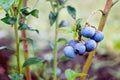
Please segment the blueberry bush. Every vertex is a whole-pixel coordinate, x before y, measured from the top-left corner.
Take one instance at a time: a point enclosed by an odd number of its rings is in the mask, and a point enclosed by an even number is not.
[[[34,1],[26,0],[0,0],[0,20],[1,18],[0,25],[0,80],[89,80],[120,80],[120,75],[118,71],[120,70],[119,65],[119,46],[120,48],[119,41],[119,35],[116,37],[112,37],[116,40],[112,46],[109,43],[108,37],[113,35],[116,36],[113,32],[114,30],[118,30],[118,27],[111,27],[115,22],[119,21],[120,17],[116,17],[118,14],[113,11],[109,12],[114,5],[119,3],[118,0],[100,0],[101,4],[99,6],[95,0],[94,5],[88,0],[84,2],[77,0],[32,0]],[[92,7],[94,10],[96,6],[98,8],[106,2],[104,9],[98,9],[94,11],[90,14]],[[106,23],[108,15],[113,16],[114,13],[115,18],[114,20],[110,17]],[[102,30],[107,27],[104,26],[110,26],[110,28],[104,31]],[[113,56],[111,52],[118,53]],[[111,46],[112,49],[116,49],[115,52],[111,50]],[[96,13],[101,12],[101,16]],[[115,8],[111,10],[120,10]],[[85,4],[85,6],[81,8],[82,5]],[[115,60],[112,63],[111,59]],[[107,54],[105,54],[105,49],[106,51]],[[111,20],[111,24],[110,21],[108,21]],[[115,68],[115,70],[112,69]],[[88,17],[83,17],[86,16]],[[99,15],[99,20],[98,18]]]

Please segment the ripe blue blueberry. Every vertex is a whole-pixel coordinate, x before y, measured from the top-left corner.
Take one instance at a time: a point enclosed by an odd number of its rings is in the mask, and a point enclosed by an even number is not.
[[[64,0],[60,0],[61,3],[64,3],[66,1]]]
[[[75,51],[76,49],[79,53],[80,54],[84,54],[86,50],[86,46],[85,48],[84,44],[81,43],[81,41],[79,44],[78,42],[75,46]]]
[[[89,38],[93,37],[95,33],[95,29],[91,27],[85,26],[87,27],[82,28],[81,31],[81,35],[85,37]]]
[[[86,51],[90,52],[91,51],[95,49],[96,47],[96,42],[93,40],[87,40],[85,43]]]
[[[67,46],[64,48],[64,52],[65,56],[69,57],[70,58],[75,58],[76,57],[76,53],[74,51],[73,47],[69,46]]]
[[[68,42],[68,46],[72,46],[74,49],[74,47],[77,42],[75,40],[71,40]]]
[[[99,42],[103,40],[104,38],[104,34],[102,32],[98,31],[96,31],[95,34],[91,39],[96,40],[94,41]]]

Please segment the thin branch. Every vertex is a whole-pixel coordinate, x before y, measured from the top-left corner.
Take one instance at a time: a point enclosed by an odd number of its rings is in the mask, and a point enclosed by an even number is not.
[[[117,0],[113,2],[112,5],[113,6],[120,1],[120,0]]]
[[[107,0],[106,3],[104,10],[103,9],[104,15],[102,13],[102,15],[98,28],[99,31],[102,31],[106,22],[107,17],[110,10],[112,6],[112,0]],[[84,65],[82,72],[82,73],[87,74],[89,69],[92,62],[92,60],[96,52],[96,49],[94,50],[91,52],[90,52],[86,62]],[[81,77],[80,80],[86,80],[86,77]],[[97,45],[98,47],[98,42]]]

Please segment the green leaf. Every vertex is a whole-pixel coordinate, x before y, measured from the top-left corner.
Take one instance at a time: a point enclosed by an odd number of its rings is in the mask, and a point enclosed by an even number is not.
[[[58,13],[56,13],[50,12],[49,17],[51,27],[57,19],[58,15]]]
[[[63,42],[67,43],[67,40],[64,38],[60,38],[56,41],[59,42],[65,41]]]
[[[9,80],[22,80],[24,76],[23,74],[18,75],[20,74],[12,74],[7,76],[11,79]]]
[[[12,49],[6,46],[0,46],[0,50],[9,49],[7,50],[12,50]]]
[[[49,40],[48,39],[48,43],[51,48],[54,49],[54,43]]]
[[[65,27],[70,26],[70,22],[63,20],[62,20],[59,25],[59,27]]]
[[[72,29],[72,32],[76,32],[76,25],[73,25],[71,29]]]
[[[21,25],[17,28],[20,30],[25,30],[36,31],[38,34],[39,32],[39,30],[35,29],[33,29],[26,24],[19,24]]]
[[[75,29],[80,30],[81,30],[81,23],[82,19],[80,18],[76,20],[76,26],[77,28]]]
[[[17,20],[17,18],[15,17],[10,17],[7,13],[6,16],[0,20],[7,24],[11,24],[11,25],[15,23]]]
[[[61,62],[69,60],[69,58],[65,56],[63,56],[59,59]]]
[[[32,57],[34,58],[30,58],[25,61],[23,65],[23,67],[26,67],[32,65],[39,64],[43,62],[44,60],[40,58],[36,57]]]
[[[73,19],[76,19],[76,9],[75,8],[71,6],[67,6],[67,10],[70,15]]]
[[[32,45],[33,50],[34,52],[35,44],[34,40],[30,38],[25,38],[27,39],[20,39],[19,42],[22,42],[26,40],[28,41],[28,43]]]
[[[8,11],[14,2],[14,0],[0,0],[0,6],[6,11]]]
[[[78,39],[78,32],[73,32],[73,37],[75,40]]]
[[[0,50],[6,49],[8,47],[4,46],[2,46],[1,45]]]
[[[33,16],[37,18],[38,18],[39,10],[35,9],[31,11],[26,10],[29,8],[27,7],[20,10],[21,11],[23,15],[27,16],[31,14]]]
[[[82,73],[77,73],[70,69],[68,69],[65,71],[65,75],[67,79],[68,80],[75,80],[76,77],[82,77],[87,75]]]
[[[31,11],[30,14],[35,17],[38,18],[39,10],[35,9]]]
[[[59,28],[58,31],[58,32],[67,33],[72,33],[72,30],[64,29]]]
[[[28,42],[29,43],[34,47],[34,43],[33,39],[29,38],[26,38],[26,39]]]
[[[23,15],[27,16],[31,13],[26,9],[28,8],[24,8],[19,11],[21,11]]]

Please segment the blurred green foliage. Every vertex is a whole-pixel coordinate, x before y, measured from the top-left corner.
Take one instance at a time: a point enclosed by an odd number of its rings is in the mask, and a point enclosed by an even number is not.
[[[34,50],[33,52],[32,46],[29,46],[29,52],[32,53],[38,52],[38,53],[44,49],[46,49],[49,47],[49,43],[48,40],[51,41],[55,40],[54,39],[54,28],[56,27],[50,27],[49,20],[49,13],[51,10],[50,3],[45,0],[28,0],[28,8],[29,6],[31,11],[33,9],[37,9],[39,10],[39,14],[36,12],[39,16],[37,19],[32,16],[29,16],[27,21],[28,25],[32,26],[33,29],[37,29],[39,30],[39,34],[38,34],[35,32],[33,32],[27,31],[28,35],[28,37],[34,39],[35,45]],[[120,55],[120,19],[120,12],[119,14],[120,6],[120,2],[118,2],[112,9],[108,17],[108,19],[104,29],[105,38],[101,43],[98,48],[98,52],[99,51],[103,53],[109,52],[114,53],[115,53],[118,55]],[[96,10],[101,9],[103,9],[106,0],[84,0],[86,1],[78,0],[67,0],[69,1],[65,4],[67,5],[71,5],[76,8],[77,13],[76,17],[78,17],[82,18],[82,20],[81,24],[84,25],[88,18],[91,14],[93,12]],[[68,28],[73,26],[75,22],[68,14],[66,9],[62,9],[58,17],[60,18],[59,21],[66,20],[71,23],[69,27],[63,27],[60,28],[58,37],[63,39],[61,40],[67,41],[64,39],[67,39],[68,40],[73,38],[72,35],[70,28]],[[14,39],[14,36],[13,27],[8,26],[10,25],[4,24],[1,20],[0,23],[0,32],[3,30],[7,32],[5,33],[8,33],[6,37],[10,37]],[[101,15],[101,13],[100,12],[96,12],[89,20],[89,23],[97,27],[98,26]],[[1,19],[5,17],[5,13],[0,7],[0,17]],[[60,43],[59,47],[57,48],[60,48],[66,45],[65,43]],[[41,63],[40,68],[44,66],[45,66],[46,69],[46,65],[42,65]],[[62,60],[69,60],[64,57],[63,58]],[[21,57],[21,60],[23,64],[23,57]],[[35,70],[34,66],[32,66],[32,69]],[[9,64],[13,65],[16,63],[11,63]],[[15,45],[16,44],[11,45],[14,47]],[[30,56],[33,56],[33,54],[30,54]],[[119,75],[115,75],[118,76],[120,75],[117,73],[115,73]],[[20,49],[21,51],[22,54],[22,49]],[[0,36],[2,35],[4,34],[0,34]],[[61,52],[62,54],[60,55],[63,55],[63,53]],[[42,55],[40,54],[40,56],[44,56]],[[20,48],[22,48],[21,45]],[[101,62],[100,66],[102,64]],[[46,75],[46,73],[43,74]],[[16,60],[11,60],[14,61]],[[51,51],[50,53],[52,53]],[[60,42],[60,39],[59,40]]]

